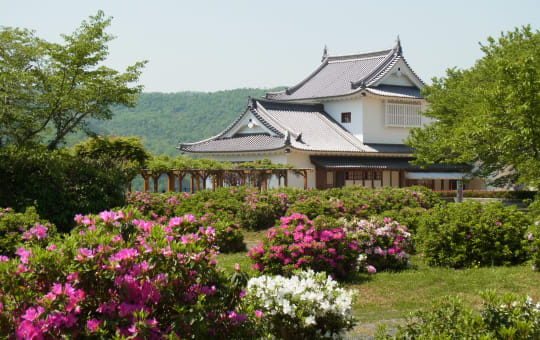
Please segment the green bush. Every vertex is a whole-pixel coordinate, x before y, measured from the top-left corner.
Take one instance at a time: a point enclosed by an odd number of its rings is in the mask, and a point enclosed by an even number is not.
[[[521,200],[534,198],[536,191],[522,190],[524,191],[516,190],[509,190],[511,191],[503,190],[464,190],[463,193],[464,197],[485,198],[500,198]],[[456,197],[456,190],[450,190],[448,191],[439,191],[433,193],[441,197]]]
[[[452,203],[445,206],[439,206],[423,214],[420,219],[416,239],[417,251],[423,253],[424,260],[430,265],[448,266],[453,268],[496,265],[507,265],[521,263],[528,259],[527,242],[525,234],[531,223],[529,218],[514,207],[505,207],[499,202],[492,202],[485,204],[474,202],[464,202],[457,204]]]
[[[0,148],[0,177],[2,181],[0,188],[0,206],[8,206],[22,212],[26,207],[34,206],[39,215],[55,224],[60,231],[69,231],[74,225],[73,216],[79,213],[94,213],[125,204],[125,196],[124,191],[127,184],[127,180],[120,168],[110,165],[106,165],[101,161],[72,155],[66,150],[49,151],[44,146],[36,146],[32,148],[20,148],[8,147]]]
[[[40,219],[34,207],[27,207],[24,213],[16,213],[12,208],[0,208],[0,255],[12,256],[17,248],[24,242],[32,242],[44,245],[46,238],[56,235],[56,227],[46,220]],[[40,231],[46,234],[39,234]],[[42,229],[43,226],[47,229]],[[36,227],[39,229],[32,229]],[[38,225],[42,227],[37,227]]]
[[[540,338],[540,309],[532,303],[531,299],[527,297],[518,297],[514,295],[507,295],[498,298],[492,290],[480,294],[484,300],[481,311],[477,312],[467,307],[460,298],[445,297],[435,302],[430,310],[417,312],[409,316],[405,326],[400,326],[396,334],[392,335],[387,334],[384,326],[379,329],[376,339],[380,340],[399,339],[476,339],[481,340],[496,339],[531,340]]]

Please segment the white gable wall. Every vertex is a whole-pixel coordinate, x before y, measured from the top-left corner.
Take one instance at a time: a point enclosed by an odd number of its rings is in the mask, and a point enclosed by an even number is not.
[[[358,98],[351,100],[344,100],[329,102],[324,102],[324,109],[333,119],[350,132],[357,138],[361,141],[363,141],[363,128],[364,130],[363,121],[363,105],[362,98]],[[341,123],[341,112],[351,112],[351,123]]]
[[[226,135],[225,137],[231,137],[238,133],[240,134],[257,133],[267,133],[271,135],[276,135],[266,127],[251,113],[249,113],[238,122],[236,124]],[[253,124],[251,128],[249,126],[250,118]]]
[[[389,85],[402,86],[422,88],[422,83],[417,80],[417,78],[412,71],[403,60],[400,60],[390,69],[386,75],[376,82],[373,86],[383,85],[382,84]]]

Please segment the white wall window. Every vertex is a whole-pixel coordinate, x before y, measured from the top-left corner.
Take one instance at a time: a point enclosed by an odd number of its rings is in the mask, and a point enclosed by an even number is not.
[[[421,105],[416,103],[408,102],[390,101],[386,100],[385,103],[385,126],[390,127],[421,127],[421,117],[419,113],[421,109]]]

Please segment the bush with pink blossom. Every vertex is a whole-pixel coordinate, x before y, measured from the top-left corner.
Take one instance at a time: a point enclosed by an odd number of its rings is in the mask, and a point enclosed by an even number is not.
[[[101,212],[98,216],[76,216],[78,228],[63,239],[42,248],[34,245],[17,248],[16,256],[0,259],[0,338],[38,339],[49,338],[136,338],[143,339],[176,338],[221,339],[258,337],[254,311],[242,303],[244,293],[241,287],[230,282],[216,266],[215,230],[210,226],[200,227],[198,232],[186,233],[181,222],[133,220],[127,213],[119,212]]]
[[[10,208],[0,208],[0,255],[9,256],[14,254],[17,248],[24,244],[31,244],[45,246],[50,237],[56,236],[56,227],[47,221],[40,218],[34,207],[28,207],[24,213],[18,213]]]
[[[290,216],[281,218],[281,224],[270,229],[261,243],[249,251],[248,255],[255,263],[252,267],[264,273],[290,275],[296,269],[312,269],[318,272],[325,272],[339,278],[344,278],[355,271],[358,257],[361,252],[358,240],[354,240],[349,234],[345,233],[341,226],[328,225],[321,219],[314,222],[304,215],[300,214],[291,214]]]
[[[401,270],[408,266],[409,253],[411,249],[410,239],[411,235],[407,231],[407,227],[399,224],[398,222],[386,217],[381,219],[373,218],[370,220],[355,220],[351,222],[346,222],[344,230],[347,234],[351,235],[353,239],[360,241],[359,245],[365,255],[366,268],[368,272],[373,273],[373,269],[380,270]]]

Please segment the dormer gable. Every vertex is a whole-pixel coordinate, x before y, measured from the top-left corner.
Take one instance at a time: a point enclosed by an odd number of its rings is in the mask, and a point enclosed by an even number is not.
[[[424,84],[412,70],[409,66],[404,59],[400,59],[378,80],[371,85],[373,87],[381,85],[402,86],[409,87],[422,88]]]
[[[278,136],[275,132],[270,129],[258,118],[250,110],[246,110],[245,114],[237,121],[235,125],[228,130],[222,137],[231,137],[248,135],[259,134],[265,134],[271,136]]]

